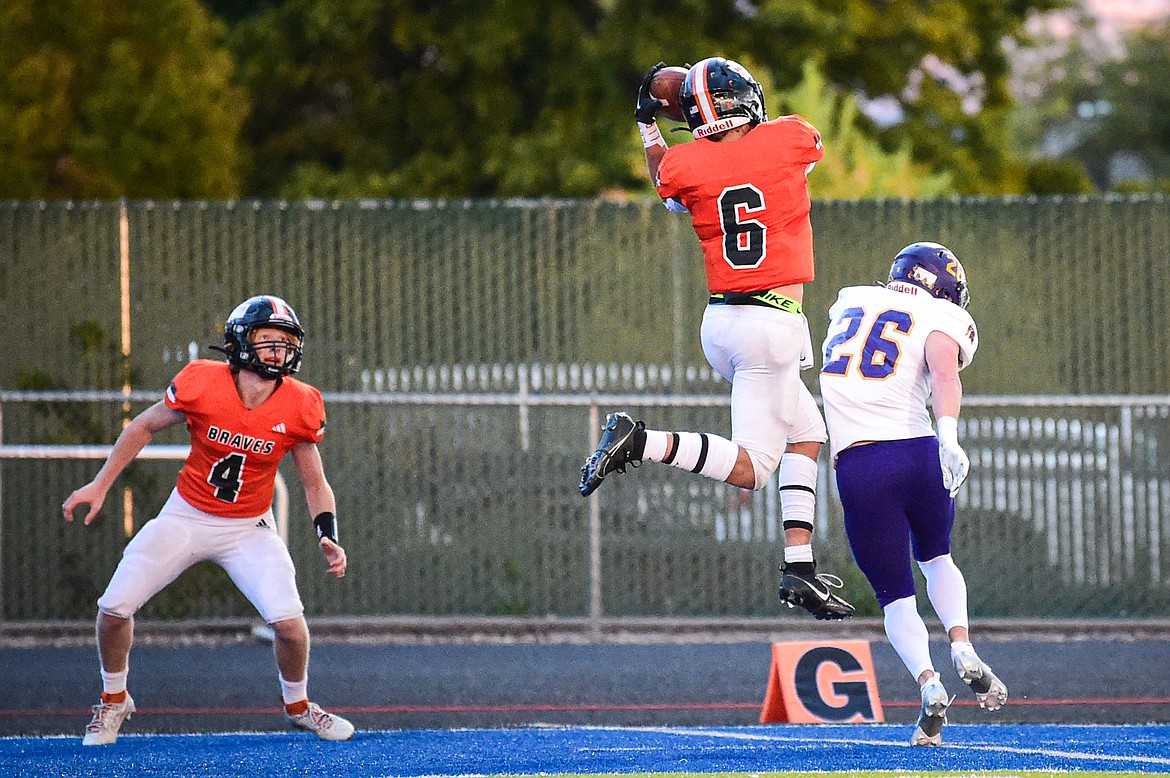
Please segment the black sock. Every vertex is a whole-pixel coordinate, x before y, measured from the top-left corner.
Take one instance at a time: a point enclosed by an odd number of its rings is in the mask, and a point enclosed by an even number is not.
[[[803,576],[811,576],[815,575],[815,562],[785,562],[783,567],[784,571]]]

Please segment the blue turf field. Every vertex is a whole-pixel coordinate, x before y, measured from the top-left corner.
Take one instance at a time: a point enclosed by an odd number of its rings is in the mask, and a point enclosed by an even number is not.
[[[0,776],[200,776],[324,775],[349,777],[652,772],[933,771],[970,774],[974,771],[1117,771],[1170,773],[1170,725],[1093,726],[1073,725],[951,725],[943,732],[948,744],[940,748],[912,748],[906,744],[913,727],[889,724],[840,726],[780,725],[733,727],[542,727],[470,730],[409,730],[360,732],[348,743],[324,743],[304,733],[260,733],[205,735],[124,735],[111,747],[82,748],[79,736],[0,738]]]

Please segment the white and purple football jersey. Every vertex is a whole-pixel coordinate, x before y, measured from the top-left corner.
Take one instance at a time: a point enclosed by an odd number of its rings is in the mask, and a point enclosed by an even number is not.
[[[960,306],[928,295],[889,290],[880,286],[844,287],[829,312],[830,324],[822,349],[823,362],[819,379],[832,456],[856,442],[910,439],[935,434],[927,405],[931,391],[924,343],[931,332],[940,331],[959,343],[961,370],[971,363],[979,341],[973,318]]]

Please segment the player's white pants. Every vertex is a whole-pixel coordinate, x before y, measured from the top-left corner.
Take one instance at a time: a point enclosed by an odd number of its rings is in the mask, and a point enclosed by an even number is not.
[[[732,384],[731,408],[732,440],[747,451],[755,468],[757,488],[762,488],[776,470],[787,443],[813,441],[824,443],[827,439],[825,424],[811,393],[800,378],[802,352],[811,358],[811,341],[805,316],[756,305],[708,305],[702,322],[701,339],[703,350],[711,366]]]
[[[296,586],[294,565],[287,549],[278,534],[272,510],[251,519],[217,517],[199,510],[189,504],[174,490],[157,516],[146,523],[127,545],[118,566],[98,604],[100,612],[129,619],[139,608],[191,566],[208,560],[222,567],[267,623],[274,623],[303,615],[304,609]]]

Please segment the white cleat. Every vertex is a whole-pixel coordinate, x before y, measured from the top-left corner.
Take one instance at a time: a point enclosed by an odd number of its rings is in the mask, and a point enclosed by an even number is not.
[[[286,713],[286,718],[294,727],[312,732],[322,739],[332,741],[342,741],[350,739],[355,731],[354,726],[347,720],[335,714],[327,712],[315,703],[310,702],[307,710],[302,713],[294,715]]]
[[[960,677],[973,691],[981,707],[989,711],[997,711],[1007,702],[1008,694],[1005,684],[994,674],[990,667],[979,658],[973,650],[964,648],[953,652],[952,657],[955,668]]]
[[[946,711],[953,699],[949,696],[937,674],[928,679],[921,689],[922,706],[916,729],[911,740],[911,746],[938,746],[942,744],[941,732],[946,722]]]
[[[93,716],[86,728],[83,740],[83,745],[88,746],[113,744],[117,740],[120,729],[124,721],[130,719],[136,708],[133,700],[127,691],[125,701],[118,703],[101,702],[93,707]]]

